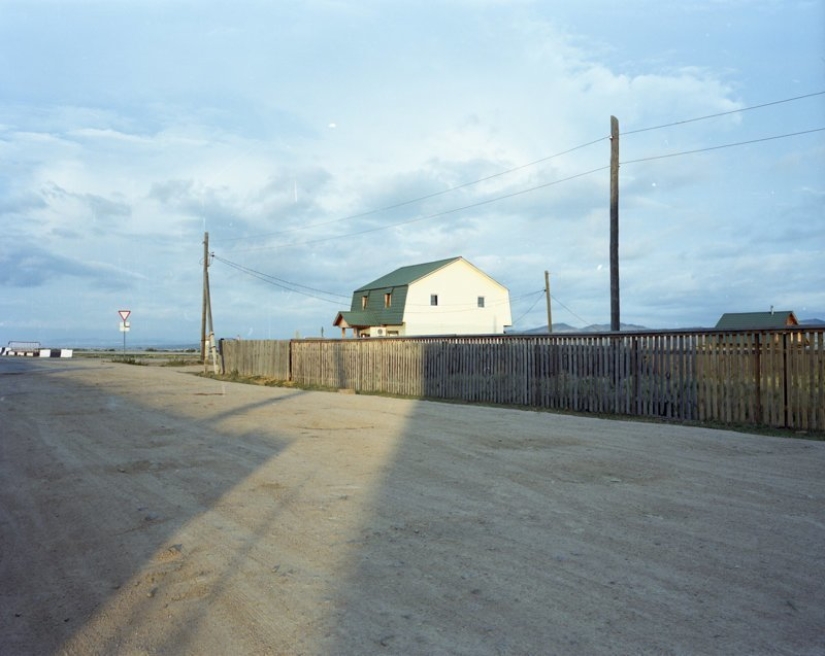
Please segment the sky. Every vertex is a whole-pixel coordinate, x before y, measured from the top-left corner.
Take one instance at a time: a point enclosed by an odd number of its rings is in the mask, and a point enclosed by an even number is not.
[[[128,344],[199,343],[203,303],[204,235],[209,233],[209,275],[215,336],[251,339],[340,336],[332,324],[338,310],[348,309],[353,290],[399,267],[461,255],[509,289],[515,330],[546,326],[544,272],[549,270],[553,320],[577,327],[610,322],[610,118],[619,121],[619,256],[621,322],[663,329],[713,326],[723,312],[793,310],[800,319],[825,318],[825,0],[689,0],[685,1],[415,0],[0,0],[0,341],[37,341],[53,347],[121,343],[119,310],[130,310]]]

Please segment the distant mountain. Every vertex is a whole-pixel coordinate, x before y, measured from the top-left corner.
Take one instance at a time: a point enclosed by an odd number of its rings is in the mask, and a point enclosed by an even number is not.
[[[553,325],[553,332],[565,333],[570,332],[576,332],[580,330],[566,323],[557,323]],[[545,326],[538,329],[541,333],[547,333],[547,327]]]
[[[611,332],[610,324],[593,324],[588,326],[587,326],[576,332]],[[640,325],[620,323],[620,331],[631,332],[648,331],[652,329]]]
[[[553,323],[553,333],[565,334],[568,333],[606,333],[610,332],[610,324],[592,324],[581,328],[577,328],[565,323]],[[536,335],[542,335],[547,334],[547,326],[543,326],[525,330],[510,330],[507,334]],[[624,332],[643,332],[657,330],[640,325],[620,323],[620,330]],[[825,321],[817,318],[799,320],[800,326],[809,327],[818,327],[825,326]],[[685,331],[698,330],[706,330],[708,327],[700,327],[687,327],[680,329]]]
[[[553,333],[593,333],[610,332],[610,324],[594,324],[581,328],[577,328],[565,323],[553,323]],[[540,335],[549,333],[546,326],[525,330],[514,330],[508,331],[508,334]],[[631,324],[620,323],[620,331],[632,332],[649,331],[647,327]]]
[[[523,330],[512,329],[507,331],[510,334],[538,335],[547,334],[547,326]],[[580,330],[565,323],[559,323],[557,324],[553,324],[553,331],[562,333],[573,332]]]

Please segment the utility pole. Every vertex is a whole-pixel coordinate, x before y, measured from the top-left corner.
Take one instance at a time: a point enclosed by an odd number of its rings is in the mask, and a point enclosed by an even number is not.
[[[203,244],[204,248],[203,255],[203,293],[202,310],[201,333],[201,361],[206,365],[207,332],[206,334],[207,322],[207,309],[209,305],[208,260],[209,262],[209,234],[205,231]]]
[[[620,303],[619,280],[619,125],[618,120],[615,116],[611,116],[611,138],[610,183],[610,288],[611,310],[611,331],[617,333],[620,329]]]
[[[549,273],[546,269],[545,271],[545,289],[546,295],[547,313],[548,329],[548,333],[553,333],[552,322],[551,301]]]
[[[209,286],[208,269],[206,282],[207,286],[207,317],[208,323],[207,342],[207,346],[211,360],[214,373],[218,373],[216,357],[216,348],[212,315],[211,300],[211,291]],[[208,367],[206,358],[204,361],[204,372],[206,372]]]
[[[204,236],[204,297],[202,323],[202,358],[204,366],[204,372],[206,373],[208,369],[207,348],[211,360],[214,373],[218,373],[217,359],[211,303],[211,295],[208,270],[210,254],[208,247],[208,231]]]

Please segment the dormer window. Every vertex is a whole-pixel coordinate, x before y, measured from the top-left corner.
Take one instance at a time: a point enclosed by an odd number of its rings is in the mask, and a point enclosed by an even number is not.
[[[367,307],[368,301],[368,295],[363,295],[361,299],[361,307],[364,311]]]
[[[390,308],[392,304],[392,292],[388,292],[384,294],[384,304],[385,308]]]

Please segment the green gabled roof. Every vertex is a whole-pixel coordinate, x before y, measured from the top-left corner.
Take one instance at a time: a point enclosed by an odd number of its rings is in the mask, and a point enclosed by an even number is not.
[[[355,290],[355,294],[367,291],[385,288],[394,288],[408,285],[425,276],[451,263],[462,259],[460,256],[447,259],[402,267],[371,282]]]
[[[349,325],[356,326],[400,325],[403,321],[403,315],[408,287],[406,284],[397,287],[387,286],[382,286],[376,289],[363,288],[357,291],[353,295],[350,311],[341,313]],[[391,304],[389,308],[385,307],[385,297],[387,293],[391,294]],[[367,307],[362,309],[362,300],[363,296],[367,296]]]
[[[765,312],[724,313],[715,326],[716,329],[728,330],[747,329],[772,329],[798,325],[798,321],[792,311],[773,311]]]
[[[402,325],[407,293],[410,284],[454,262],[461,260],[461,256],[452,258],[402,267],[371,282],[356,289],[353,293],[350,311],[339,312],[340,317],[349,325],[354,327]],[[385,307],[385,294],[391,294],[391,307]],[[365,308],[362,300],[366,295],[367,300]]]

